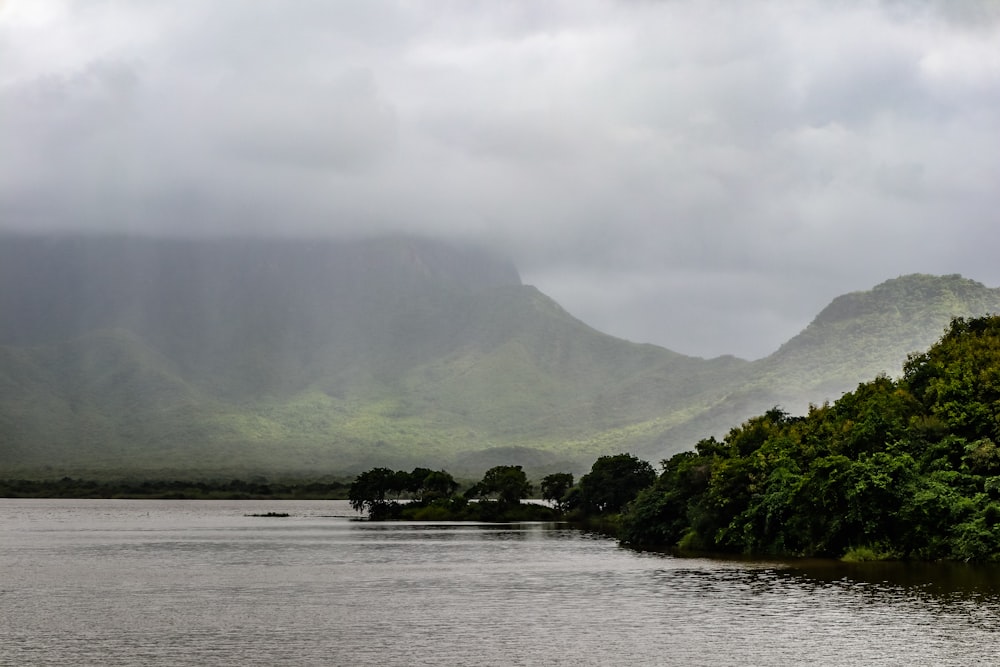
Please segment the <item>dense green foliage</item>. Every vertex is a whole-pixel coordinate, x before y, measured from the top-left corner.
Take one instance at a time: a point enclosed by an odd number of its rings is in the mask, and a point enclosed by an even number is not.
[[[415,520],[458,521],[463,520],[492,521],[552,520],[559,517],[558,511],[545,506],[530,504],[522,505],[520,501],[531,493],[532,488],[521,466],[500,465],[489,469],[480,481],[474,484],[461,495],[455,494],[460,486],[448,472],[416,468],[410,473],[382,468],[374,468],[359,475],[351,485],[348,494],[352,507],[359,512],[366,512],[370,520]],[[479,497],[478,503],[469,501]]]
[[[543,477],[540,486],[542,499],[551,503],[552,507],[520,503],[535,490],[520,465],[499,465],[491,468],[461,495],[454,494],[458,487],[449,473],[418,468],[411,473],[378,467],[359,474],[349,489],[350,504],[357,512],[366,512],[371,520],[401,519],[420,520],[478,520],[482,521],[553,520],[569,512],[572,520],[596,525],[616,521],[613,517],[643,489],[654,483],[656,476],[651,465],[629,453],[600,457],[575,486],[572,473],[554,473]],[[433,492],[427,492],[431,480],[435,480]]]
[[[617,513],[636,497],[639,492],[653,483],[657,477],[653,468],[648,462],[639,459],[633,455],[624,453],[599,457],[592,466],[590,471],[581,478],[579,485],[569,496],[567,503],[572,509],[579,509],[588,515]]]
[[[883,376],[862,384],[831,405],[813,406],[805,417],[792,417],[776,408],[731,430],[721,441],[711,438],[700,441],[693,452],[682,452],[665,461],[657,483],[640,493],[622,519],[622,541],[639,547],[664,546],[763,554],[977,560],[1000,560],[1000,417],[1000,316],[954,320],[943,338],[923,354],[910,355],[899,381]]]
[[[515,505],[531,494],[533,488],[523,470],[522,466],[503,465],[491,468],[485,473],[483,479],[467,491],[466,497],[495,498],[501,505]]]
[[[398,500],[405,494],[416,505],[432,503],[439,500],[450,498],[460,486],[451,475],[445,471],[418,467],[409,472],[392,470],[382,467],[366,471],[358,476],[350,486],[348,496],[352,507],[357,511],[366,511],[373,519],[388,518],[398,514],[399,507]]]
[[[546,476],[541,480],[540,487],[541,495],[542,499],[552,503],[558,509],[563,510],[567,509],[567,505],[566,498],[569,491],[574,485],[574,476],[570,473],[553,473]]]

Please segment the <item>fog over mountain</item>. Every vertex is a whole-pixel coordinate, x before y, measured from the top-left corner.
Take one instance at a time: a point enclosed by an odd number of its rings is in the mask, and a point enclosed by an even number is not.
[[[612,1],[475,3],[324,2],[5,0],[0,6],[0,231],[110,232],[177,238],[357,238],[398,233],[476,243],[514,260],[524,280],[600,331],[706,358],[731,353],[749,360],[765,357],[803,329],[834,298],[906,273],[962,274],[988,285],[1000,284],[1000,265],[995,260],[1000,188],[1000,5],[992,0]]]
[[[152,239],[117,236],[2,236],[0,244],[0,468],[8,474],[165,474],[348,473],[372,466],[441,466],[475,475],[498,461],[527,466],[534,471],[583,470],[599,455],[630,450],[655,462],[777,405],[801,414],[811,404],[833,399],[879,373],[898,374],[904,358],[936,341],[952,317],[1000,312],[1000,290],[957,276],[906,275],[833,300],[804,330],[759,362],[724,356],[706,360],[653,345],[632,343],[592,329],[534,286],[525,285],[511,261],[480,248],[408,236],[348,241],[287,239]]]

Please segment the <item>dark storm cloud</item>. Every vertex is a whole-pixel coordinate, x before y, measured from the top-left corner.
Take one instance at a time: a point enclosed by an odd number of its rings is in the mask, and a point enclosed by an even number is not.
[[[557,2],[467,3],[74,2],[10,0],[0,8],[0,227],[8,229],[94,229],[163,234],[329,234],[408,231],[491,243],[511,254],[526,278],[597,329],[695,354],[762,356],[799,331],[832,297],[908,272],[961,273],[995,286],[1000,282],[993,251],[1000,170],[1000,15],[997,2],[917,0],[825,2]]]

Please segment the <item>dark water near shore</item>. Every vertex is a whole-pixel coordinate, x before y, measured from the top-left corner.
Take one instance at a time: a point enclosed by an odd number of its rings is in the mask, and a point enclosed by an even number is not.
[[[0,665],[975,665],[1000,663],[1000,568],[953,565],[845,564],[826,562],[771,562],[676,558],[621,549],[614,541],[549,524],[508,525],[369,523],[349,520],[354,515],[344,502],[0,500]],[[288,519],[245,516],[268,511],[289,512]]]

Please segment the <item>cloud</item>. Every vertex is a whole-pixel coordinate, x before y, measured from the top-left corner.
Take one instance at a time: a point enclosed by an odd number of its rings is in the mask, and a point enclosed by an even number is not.
[[[211,140],[218,142],[218,148],[236,161],[261,162],[275,165],[338,171],[361,170],[391,153],[396,140],[395,119],[392,107],[381,100],[370,71],[342,71],[330,81],[316,82],[295,81],[285,77],[263,79],[256,77],[250,81],[224,81],[215,91],[216,101],[205,114],[210,118]]]
[[[10,0],[0,10],[0,132],[0,229],[94,229],[163,234],[334,234],[401,231],[445,235],[494,245],[512,254],[525,277],[596,328],[694,354],[764,355],[802,328],[832,297],[907,272],[959,272],[992,285],[1000,282],[993,253],[1000,170],[1000,12],[994,2],[917,0],[697,2],[326,3],[75,2]]]

